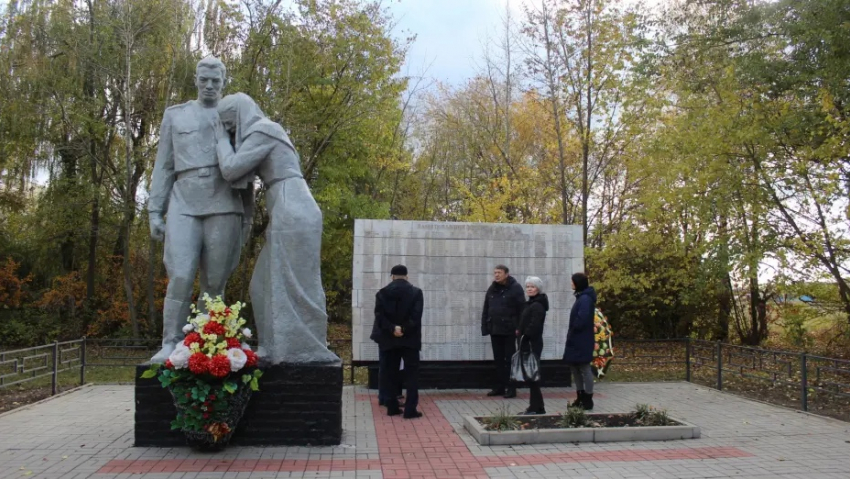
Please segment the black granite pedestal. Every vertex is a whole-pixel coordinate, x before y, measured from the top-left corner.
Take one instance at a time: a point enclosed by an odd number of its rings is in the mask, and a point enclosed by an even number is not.
[[[496,376],[493,361],[421,361],[419,367],[419,389],[491,389],[496,383]],[[568,368],[561,360],[543,360],[541,364],[541,386],[546,387],[571,387],[571,376]],[[368,385],[370,389],[377,389],[379,378],[377,362],[362,362],[354,365],[368,367]],[[525,383],[519,383],[519,388],[525,387]]]
[[[287,445],[338,445],[342,436],[342,397],[343,375],[341,364],[303,364],[280,364],[261,368],[264,374],[260,380],[260,391],[254,392],[230,443],[234,445],[282,446]],[[148,368],[147,363],[136,367],[135,408],[135,446],[158,447],[170,447],[186,445],[181,431],[171,431],[170,423],[177,416],[170,393],[162,387],[157,379],[140,379],[141,374]]]

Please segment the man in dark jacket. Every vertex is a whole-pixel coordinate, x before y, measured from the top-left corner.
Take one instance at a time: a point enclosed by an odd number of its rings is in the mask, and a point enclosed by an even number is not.
[[[525,296],[523,288],[509,273],[508,267],[504,265],[497,265],[494,270],[494,281],[488,289],[486,295],[482,315],[481,331],[483,336],[490,335],[497,378],[497,385],[486,395],[491,396],[504,395],[505,399],[516,397],[516,390],[510,381],[510,365],[511,359],[516,349],[515,338],[515,332],[518,328],[520,316],[525,303]]]
[[[590,286],[587,276],[583,273],[574,273],[572,277],[572,285],[576,299],[571,310],[567,336],[563,359],[570,368],[577,393],[577,397],[571,406],[580,407],[586,410],[593,410],[593,376],[591,365],[595,343],[594,320],[597,296],[594,288]]]
[[[381,381],[381,385],[389,385],[387,392],[397,391],[400,387],[401,375],[399,371],[402,359],[404,363],[404,383],[407,389],[407,395],[403,417],[411,419],[421,417],[422,413],[417,411],[418,401],[418,387],[419,353],[421,349],[421,321],[424,303],[422,290],[410,284],[407,280],[407,268],[403,265],[396,265],[391,270],[392,282],[376,294],[375,320],[380,332],[379,347],[385,358]],[[389,416],[401,414],[397,396],[391,393],[385,399]]]

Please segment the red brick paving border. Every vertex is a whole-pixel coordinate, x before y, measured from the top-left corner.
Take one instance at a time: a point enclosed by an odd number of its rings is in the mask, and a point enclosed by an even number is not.
[[[420,409],[425,416],[415,420],[406,420],[399,416],[389,417],[377,403],[377,397],[358,393],[357,399],[371,401],[380,459],[282,460],[247,459],[226,460],[202,459],[170,460],[111,460],[96,473],[138,473],[285,471],[283,472],[381,470],[385,479],[404,479],[422,477],[461,478],[487,478],[486,467],[509,467],[581,462],[612,462],[690,460],[752,457],[752,454],[733,447],[717,447],[658,449],[631,449],[505,456],[474,456],[436,405],[435,400],[482,399],[481,395],[448,393],[420,395]]]

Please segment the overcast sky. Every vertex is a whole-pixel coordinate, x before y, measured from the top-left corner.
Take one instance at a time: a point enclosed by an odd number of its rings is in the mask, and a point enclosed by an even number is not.
[[[520,22],[523,18],[523,3],[536,4],[540,0],[383,0],[398,24],[394,33],[398,38],[414,33],[417,37],[408,54],[405,75],[419,76],[423,73],[442,82],[457,85],[476,73],[476,62],[480,62],[486,36],[498,39],[503,31],[503,20],[506,15],[506,4],[510,7],[513,19]],[[670,0],[645,0],[644,3],[653,7]],[[626,0],[627,4],[637,0]]]

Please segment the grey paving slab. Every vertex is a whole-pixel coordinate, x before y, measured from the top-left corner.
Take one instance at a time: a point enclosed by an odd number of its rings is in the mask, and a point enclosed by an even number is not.
[[[526,399],[487,399],[482,391],[422,391],[422,402],[430,422],[412,422],[375,416],[384,411],[375,404],[375,393],[358,387],[344,388],[344,443],[334,447],[233,447],[215,455],[197,453],[185,448],[132,448],[133,412],[133,386],[93,386],[0,416],[0,479],[35,477],[71,479],[83,478],[182,479],[219,478],[375,478],[412,477],[392,468],[397,455],[390,448],[399,448],[410,434],[432,437],[442,424],[461,447],[441,452],[441,443],[433,443],[432,451],[404,456],[433,467],[420,470],[420,477],[464,477],[477,469],[476,477],[513,478],[722,478],[850,478],[850,424],[756,402],[686,383],[597,384],[597,413],[629,410],[637,403],[652,404],[701,427],[702,438],[681,441],[495,446],[480,446],[462,427],[462,415],[487,415],[503,408],[519,412],[527,406]],[[173,471],[132,474],[99,473],[104,466],[114,461],[211,460],[304,461],[330,470],[211,472],[187,472]],[[543,389],[548,412],[563,411],[571,399],[569,389]],[[364,469],[337,470],[342,461],[363,461]],[[700,457],[706,451],[722,451],[717,457]]]

